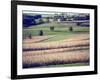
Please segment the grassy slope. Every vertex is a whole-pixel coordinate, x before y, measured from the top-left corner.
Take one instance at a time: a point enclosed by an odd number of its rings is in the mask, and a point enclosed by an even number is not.
[[[38,36],[40,30],[43,30],[44,35],[49,35],[47,36],[51,35],[55,35],[55,37],[53,38],[49,38],[51,39],[46,40],[46,42],[51,41],[61,40],[65,38],[65,37],[69,38],[74,36],[74,37],[78,34],[83,34],[84,32],[84,34],[89,32],[89,27],[75,27],[77,26],[73,27],[73,32],[71,32],[69,31],[69,27],[68,26],[64,26],[60,25],[62,26],[55,26],[54,25],[55,29],[54,31],[50,31],[50,27],[48,26],[36,26],[30,27],[26,29],[23,29],[23,35],[26,35],[30,33],[33,35],[31,36]]]

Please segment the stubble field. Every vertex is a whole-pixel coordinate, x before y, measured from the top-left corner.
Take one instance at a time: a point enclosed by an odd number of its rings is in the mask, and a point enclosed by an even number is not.
[[[89,58],[90,60],[89,51],[89,27],[73,26],[73,31],[69,31],[69,27],[64,26],[60,25],[61,26],[55,26],[53,31],[51,31],[49,26],[39,26],[35,27],[35,26],[25,29],[23,29],[23,36],[24,36],[29,33],[31,33],[32,37],[31,39],[27,38],[23,39],[23,51],[22,56],[23,68],[41,67],[49,67],[68,66],[84,66],[89,65]],[[43,30],[43,35],[41,36],[38,35],[39,31],[39,30]]]

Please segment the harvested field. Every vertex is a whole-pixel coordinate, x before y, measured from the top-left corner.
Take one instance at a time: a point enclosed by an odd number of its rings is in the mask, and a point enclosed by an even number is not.
[[[35,43],[45,41],[43,40],[47,40],[55,36],[33,36],[32,39],[28,39],[28,38],[23,40],[23,44]]]
[[[49,54],[45,54],[35,55],[34,54],[30,56],[25,56],[24,54],[23,58],[24,68],[31,67],[35,67],[46,66],[51,65],[64,64],[73,63],[77,63],[84,62],[82,63],[90,61],[89,60],[89,51],[87,50],[80,50],[78,51],[65,52],[57,53],[52,54],[54,53]]]
[[[81,50],[85,50],[89,49],[89,46],[85,46],[81,47],[77,47],[65,48],[53,49],[44,50],[32,51],[25,51],[23,52],[23,56],[29,56],[38,55],[45,54],[49,54],[54,53],[52,54],[59,52],[65,52],[74,51]]]
[[[72,41],[62,42],[58,42],[44,43],[39,43],[25,44],[23,45],[23,49],[24,51],[33,50],[41,50],[50,49],[63,48],[69,47],[73,47],[77,46],[75,47],[84,46],[89,46],[89,40],[82,40],[80,41]],[[55,44],[56,44],[56,45],[55,46]]]
[[[87,27],[76,27],[74,30],[76,31],[70,32],[69,32],[65,30],[69,28],[64,27],[60,28],[62,27],[55,27],[55,31],[50,31],[48,27],[32,27],[32,30],[31,28],[27,29],[24,30],[24,34],[26,30],[27,31],[30,31],[32,34],[32,39],[28,39],[28,38],[23,39],[23,51],[22,56],[23,68],[27,68],[40,67],[50,67],[48,66],[53,67],[51,66],[56,67],[60,65],[61,66],[67,66],[67,64],[72,65],[70,64],[74,65],[75,63],[76,67],[78,63],[78,66],[85,66],[89,65],[89,61],[90,57],[89,50],[90,46],[89,48],[90,43],[89,36],[89,28]],[[44,30],[44,35],[42,36],[37,35],[35,32],[41,29]]]

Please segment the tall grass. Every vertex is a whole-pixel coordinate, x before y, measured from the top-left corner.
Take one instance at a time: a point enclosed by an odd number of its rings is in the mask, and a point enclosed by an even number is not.
[[[23,41],[23,52],[22,56],[23,64],[23,68],[37,67],[44,66],[55,65],[62,64],[66,64],[81,63],[89,63],[90,56],[89,51],[89,45],[90,43],[89,38],[89,34],[78,34],[76,35],[78,36],[72,37],[68,39],[65,36],[65,39],[56,41],[46,42],[43,41],[42,43],[41,40],[48,39],[48,37],[47,36],[39,37],[35,37],[31,40],[28,40],[28,39],[25,41]],[[39,42],[35,43],[37,42],[35,41],[41,41]]]
[[[45,54],[35,55],[31,56],[33,55],[29,56],[23,56],[23,65],[28,65],[25,67],[34,67],[41,66],[54,65],[68,63],[76,63],[85,62],[89,61],[89,51],[87,50],[79,50],[81,51],[76,51],[66,52],[56,53],[52,54],[54,53],[49,54]]]
[[[64,52],[74,51],[81,50],[89,50],[89,46],[79,46],[81,47],[76,47],[62,48],[52,49],[44,50],[30,51],[25,51],[23,52],[23,56],[31,56],[45,54],[52,54],[53,52],[53,54],[57,53],[61,52],[59,53]]]

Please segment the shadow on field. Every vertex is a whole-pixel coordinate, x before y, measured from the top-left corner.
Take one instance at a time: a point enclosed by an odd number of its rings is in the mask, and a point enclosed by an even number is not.
[[[55,61],[46,63],[42,64],[44,63],[40,63],[28,64],[23,64],[23,68],[28,68],[41,67],[42,68],[44,66],[50,66],[55,65],[56,66],[57,65],[62,65],[67,64],[65,65],[70,64],[71,64],[84,63],[84,65],[87,64],[89,65],[89,58],[88,60],[82,61],[71,61],[73,62],[69,61],[68,62],[64,61]],[[80,64],[80,65],[81,65],[82,64]],[[54,66],[53,66],[53,67],[54,67]]]

